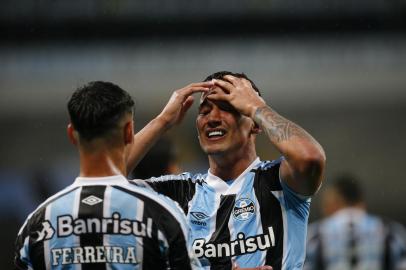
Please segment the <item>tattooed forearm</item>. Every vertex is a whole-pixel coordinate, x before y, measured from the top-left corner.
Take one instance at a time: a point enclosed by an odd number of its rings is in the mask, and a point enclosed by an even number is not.
[[[256,109],[254,117],[254,121],[259,124],[266,133],[271,140],[276,142],[280,142],[288,140],[292,137],[295,136],[311,139],[313,138],[304,130],[300,127],[294,123],[281,116],[277,113],[267,106]]]

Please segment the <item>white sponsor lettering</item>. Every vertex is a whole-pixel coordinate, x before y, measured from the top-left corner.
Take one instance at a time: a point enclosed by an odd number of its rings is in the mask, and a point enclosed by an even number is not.
[[[245,235],[242,233],[238,233],[237,238],[233,241],[225,243],[206,243],[206,239],[195,239],[192,246],[194,254],[198,257],[204,257],[208,258],[219,257],[227,257],[249,253],[252,253],[258,250],[265,250],[271,247],[275,247],[275,237],[274,232],[272,227],[268,227],[268,233],[245,238]]]
[[[51,250],[52,258],[52,266],[62,265],[84,263],[108,263],[131,264],[137,264],[138,262],[136,259],[135,251],[134,247],[103,246],[102,246],[87,246],[83,247],[79,247],[61,248]]]
[[[205,240],[203,239],[195,239],[193,243],[193,250],[194,254],[198,257],[202,257],[204,254],[204,249],[203,247],[205,243]]]
[[[52,263],[53,265],[57,265],[58,263],[58,261],[60,257],[62,254],[62,249],[52,249],[51,252],[52,252],[52,256],[53,260]]]
[[[73,263],[76,264],[80,263],[80,262],[84,261],[83,253],[83,249],[80,247],[74,247],[73,250]]]
[[[57,229],[58,237],[65,237],[69,236],[73,234],[78,235],[92,233],[131,235],[152,238],[152,218],[147,218],[146,224],[142,222],[137,220],[121,219],[120,215],[116,211],[111,217],[107,218],[90,218],[86,219],[80,218],[74,219],[71,215],[62,216],[58,216],[57,221]]]
[[[72,234],[73,230],[73,228],[71,224],[72,220],[72,217],[70,216],[60,216],[62,217],[58,217],[58,227],[57,225],[58,231],[58,236],[67,236]]]

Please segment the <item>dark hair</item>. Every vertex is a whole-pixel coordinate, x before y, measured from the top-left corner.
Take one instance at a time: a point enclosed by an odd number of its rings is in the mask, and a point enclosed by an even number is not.
[[[219,71],[208,76],[204,81],[209,81],[213,79],[217,79],[224,80],[223,77],[227,75],[231,75],[238,78],[243,78],[249,80],[254,90],[261,96],[261,94],[258,88],[252,80],[247,77],[244,73],[235,73],[228,71]]]
[[[138,164],[131,174],[131,178],[136,179],[146,179],[150,178],[154,176],[156,177],[170,173],[168,170],[170,165],[176,158],[175,148],[171,140],[165,137],[163,137],[153,146],[145,156]]]
[[[130,95],[118,86],[110,82],[97,81],[93,81],[77,89],[72,95],[68,103],[68,110],[73,127],[77,130],[81,138],[87,140],[91,140],[98,137],[101,137],[116,127],[121,117],[126,113],[131,113],[134,106],[134,102]]]
[[[348,174],[345,174],[338,176],[333,183],[333,187],[343,198],[349,205],[353,205],[363,201],[363,195],[361,187],[358,182],[356,178],[352,175]]]

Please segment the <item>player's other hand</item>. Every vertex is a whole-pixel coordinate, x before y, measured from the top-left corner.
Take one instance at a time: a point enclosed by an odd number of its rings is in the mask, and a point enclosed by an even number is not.
[[[209,81],[210,82],[205,82],[193,83],[186,86],[180,89],[174,91],[168,102],[162,111],[158,116],[158,118],[164,121],[166,127],[169,128],[175,125],[180,123],[184,117],[188,109],[193,105],[194,99],[193,94],[198,93],[208,92],[213,86],[213,82]]]
[[[274,269],[270,266],[264,265],[266,266],[262,266],[251,268],[240,268],[236,262],[234,261],[233,260],[233,265],[232,270],[272,270]]]
[[[239,78],[229,75],[223,77],[224,80],[220,80],[216,79],[212,80],[215,86],[219,86],[212,89],[207,97],[212,100],[217,100],[226,101],[242,114],[252,118],[259,107],[267,106],[265,102],[253,88],[250,82],[243,78]]]
[[[272,270],[274,269],[270,266],[261,266],[253,268],[241,268],[237,266],[238,267],[233,267],[232,270]]]

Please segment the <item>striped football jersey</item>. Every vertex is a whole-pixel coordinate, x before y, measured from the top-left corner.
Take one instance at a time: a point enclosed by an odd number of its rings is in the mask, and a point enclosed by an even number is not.
[[[367,270],[395,270],[406,269],[406,232],[404,227],[397,223],[372,215],[361,209],[348,207],[337,212],[332,216],[310,225],[309,230],[307,248],[307,255],[304,269],[309,270],[338,270],[342,269]]]
[[[19,269],[49,270],[58,269],[86,270],[91,269],[116,269],[120,270],[133,269],[194,269],[199,263],[188,256],[192,253],[188,250],[189,229],[183,211],[170,199],[153,191],[129,182],[124,176],[110,176],[112,177],[88,178],[78,177],[73,184],[48,199],[29,215],[18,234],[15,253],[15,266]]]
[[[305,242],[310,203],[310,198],[301,196],[293,192],[279,177],[279,169],[282,159],[274,161],[261,161],[257,159],[236,179],[226,182],[210,173],[193,175],[189,173],[163,176],[146,180],[150,186],[160,193],[164,194],[178,202],[187,214],[187,220],[192,230],[191,248],[206,269],[231,269],[232,261],[236,262],[240,267],[252,267],[266,265],[272,266],[274,270],[287,269],[302,269],[305,256]]]

